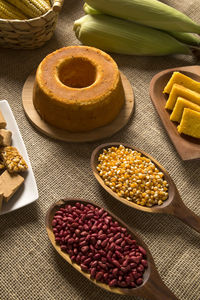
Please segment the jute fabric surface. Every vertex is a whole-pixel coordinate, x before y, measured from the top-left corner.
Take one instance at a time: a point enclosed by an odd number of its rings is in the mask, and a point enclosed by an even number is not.
[[[157,159],[169,172],[176,184],[184,202],[191,210],[200,216],[200,161],[193,161],[183,162],[175,150],[151,102],[148,91],[151,78],[158,72],[165,69],[179,66],[199,64],[193,57],[180,55],[168,57],[140,57],[121,55],[112,55],[121,70],[129,79],[134,89],[136,104],[134,113],[128,125],[112,137],[96,142],[76,144],[57,141],[40,134],[29,122],[25,116],[22,106],[21,95],[23,85],[26,79],[31,72],[47,54],[63,46],[80,44],[76,38],[72,29],[74,21],[83,15],[82,1],[68,0],[64,3],[53,38],[42,48],[35,50],[22,50],[0,49],[0,98],[8,100],[20,129],[31,161],[39,192],[39,199],[35,203],[8,214],[0,216],[0,300],[7,300],[67,300],[128,300],[137,298],[111,294],[95,286],[76,271],[55,252],[48,239],[44,224],[45,215],[50,205],[55,201],[64,197],[72,197],[88,199],[112,211],[138,232],[147,244],[154,258],[158,270],[164,282],[180,300],[200,300],[200,235],[177,219],[173,217],[164,215],[153,215],[137,211],[119,203],[105,192],[96,181],[92,174],[90,166],[90,156],[93,149],[103,142],[119,141],[133,145],[147,152]],[[199,0],[183,1],[163,1],[185,13],[200,23]]]

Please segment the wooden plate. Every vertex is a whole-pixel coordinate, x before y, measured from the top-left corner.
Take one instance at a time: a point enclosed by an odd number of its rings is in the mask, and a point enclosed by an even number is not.
[[[89,132],[78,133],[74,133],[60,129],[56,128],[42,120],[40,116],[34,107],[32,98],[33,88],[35,77],[35,71],[29,75],[29,76],[25,82],[22,93],[22,101],[25,113],[31,123],[40,131],[44,134],[52,138],[68,142],[82,142],[93,141],[101,139],[108,137],[112,135],[121,129],[126,125],[130,118],[134,110],[134,96],[131,84],[130,83],[124,74],[121,73],[122,83],[124,88],[125,94],[125,104],[116,119],[109,124],[105,126],[96,129]]]
[[[179,71],[195,80],[200,81],[200,66],[191,66],[179,67],[171,69],[168,69],[159,73],[152,78],[150,85],[150,91],[149,89],[151,99],[156,109],[167,132],[171,140],[180,156],[184,160],[189,160],[196,159],[200,158],[200,140],[182,134],[180,135],[177,130],[177,123],[170,121],[170,114],[165,108],[166,101],[167,99],[167,95],[163,94],[163,90],[171,76],[174,71]]]

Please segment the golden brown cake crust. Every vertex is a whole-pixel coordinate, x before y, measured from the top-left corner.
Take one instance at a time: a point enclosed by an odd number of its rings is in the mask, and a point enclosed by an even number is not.
[[[33,94],[33,102],[36,109],[43,119],[56,127],[76,132],[91,130],[109,123],[117,116],[124,103],[124,94],[119,71],[117,65],[109,55],[102,51],[93,47],[81,46],[70,46],[58,50],[46,56],[37,69],[35,84]]]

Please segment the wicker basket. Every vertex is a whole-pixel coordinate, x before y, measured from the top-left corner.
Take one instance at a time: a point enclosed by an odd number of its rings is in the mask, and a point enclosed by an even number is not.
[[[0,47],[18,49],[32,49],[41,47],[42,45],[52,37],[57,22],[57,18],[62,6],[64,0],[54,0],[53,3],[52,8],[45,14],[39,17],[31,19],[25,20],[14,20],[0,19]]]

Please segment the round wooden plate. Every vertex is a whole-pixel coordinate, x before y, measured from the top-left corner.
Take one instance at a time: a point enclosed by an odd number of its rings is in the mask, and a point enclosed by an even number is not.
[[[35,71],[28,76],[23,87],[22,94],[22,101],[24,110],[26,115],[31,123],[40,131],[44,134],[52,138],[68,142],[84,142],[93,141],[101,139],[108,137],[112,135],[121,129],[126,125],[129,120],[134,109],[134,94],[130,83],[124,74],[120,73],[121,74],[122,82],[124,88],[125,94],[125,103],[121,111],[117,117],[114,121],[107,125],[93,130],[88,132],[73,133],[71,132],[56,128],[54,126],[50,125],[43,120],[38,113],[34,107],[32,98],[33,88],[35,77]]]

